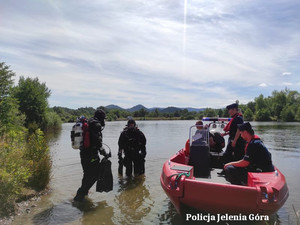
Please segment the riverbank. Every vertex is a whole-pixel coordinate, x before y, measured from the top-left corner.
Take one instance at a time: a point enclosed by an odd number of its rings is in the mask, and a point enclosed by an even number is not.
[[[0,217],[0,224],[3,225],[10,225],[14,220],[16,216],[20,216],[24,214],[25,213],[29,214],[36,206],[37,208],[37,204],[41,199],[41,197],[50,193],[52,189],[46,189],[42,191],[38,192],[33,190],[26,189],[23,193],[16,201],[14,204],[14,212],[10,213],[11,214],[4,217]]]

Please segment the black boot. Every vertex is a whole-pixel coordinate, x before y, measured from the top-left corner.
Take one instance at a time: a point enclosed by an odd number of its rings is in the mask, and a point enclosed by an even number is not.
[[[219,176],[225,176],[226,174],[224,168],[222,171],[217,173]]]
[[[84,192],[80,189],[82,188],[79,188],[76,195],[73,200],[78,202],[82,202],[84,199],[84,197],[88,194],[86,193],[82,193]]]

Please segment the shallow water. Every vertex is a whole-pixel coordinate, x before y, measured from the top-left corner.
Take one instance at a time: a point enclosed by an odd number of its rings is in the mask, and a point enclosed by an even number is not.
[[[144,133],[147,139],[146,175],[129,179],[125,177],[118,176],[117,171],[118,164],[117,153],[118,148],[117,144],[120,133],[125,125],[124,122],[107,122],[103,134],[103,142],[109,146],[112,152],[112,167],[114,178],[113,192],[105,193],[97,193],[94,185],[91,189],[88,197],[83,203],[77,204],[72,201],[76,191],[81,184],[82,172],[80,162],[79,151],[72,149],[70,141],[70,132],[72,124],[63,124],[62,131],[54,136],[50,142],[50,147],[53,163],[51,186],[52,192],[44,197],[37,203],[37,207],[32,208],[30,213],[15,218],[14,224],[81,224],[85,225],[96,224],[186,224],[185,217],[179,216],[160,186],[160,176],[163,163],[172,155],[183,147],[188,137],[188,129],[196,121],[137,121],[138,126]],[[262,138],[272,154],[274,164],[282,171],[286,178],[290,194],[289,198],[283,207],[275,214],[270,217],[269,224],[296,224],[296,218],[293,208],[300,210],[300,178],[299,174],[300,154],[300,123],[257,123],[253,122],[254,130]],[[248,222],[242,224],[266,224],[262,222]],[[196,224],[208,224],[204,220]],[[191,213],[196,214],[194,210],[190,209]]]

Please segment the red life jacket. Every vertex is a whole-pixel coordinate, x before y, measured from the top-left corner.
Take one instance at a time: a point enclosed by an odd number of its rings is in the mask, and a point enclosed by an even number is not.
[[[228,124],[227,124],[223,130],[226,132],[230,131],[230,128],[233,120],[238,116],[242,116],[242,114],[238,113],[236,113],[231,119]]]
[[[252,139],[247,143],[244,150],[246,154],[246,152],[248,147],[248,145],[252,140],[260,140],[260,137],[258,135],[254,135]]]

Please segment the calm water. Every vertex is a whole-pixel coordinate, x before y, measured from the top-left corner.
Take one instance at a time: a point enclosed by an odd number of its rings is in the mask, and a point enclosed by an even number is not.
[[[80,204],[74,204],[72,200],[77,189],[81,185],[82,171],[80,163],[79,152],[71,148],[70,137],[71,124],[63,124],[62,130],[50,143],[51,154],[53,159],[53,165],[51,185],[52,192],[37,203],[37,207],[32,208],[31,213],[16,218],[13,224],[82,224],[86,225],[97,224],[185,224],[185,218],[179,216],[162,189],[159,180],[163,163],[172,155],[183,147],[188,137],[188,129],[196,121],[137,121],[138,126],[144,133],[147,139],[146,175],[131,179],[117,175],[117,152],[118,148],[117,143],[120,133],[126,122],[107,122],[103,133],[104,141],[111,149],[113,155],[111,160],[114,179],[113,191],[106,193],[96,193],[94,185],[90,191],[89,196],[85,202]],[[274,164],[281,170],[286,177],[290,193],[289,198],[283,207],[272,217],[268,224],[297,224],[293,206],[296,210],[300,210],[300,178],[299,174],[300,154],[300,123],[252,123],[256,132],[262,138],[272,154]],[[264,223],[248,223],[243,224],[266,224]],[[196,224],[208,224],[202,221]]]

